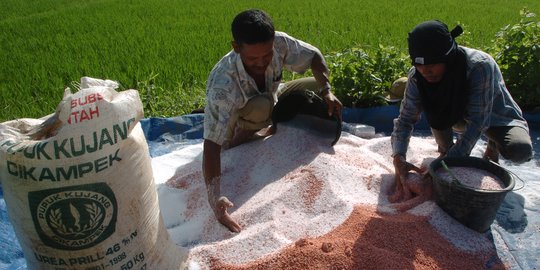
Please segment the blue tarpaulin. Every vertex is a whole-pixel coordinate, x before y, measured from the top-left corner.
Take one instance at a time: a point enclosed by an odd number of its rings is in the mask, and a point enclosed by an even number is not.
[[[534,148],[534,159],[524,167],[503,162],[503,166],[517,175],[518,179],[515,191],[508,193],[497,214],[497,218],[490,232],[499,255],[505,262],[509,262],[510,269],[539,269],[540,247],[540,198],[538,194],[540,194],[540,153],[540,114],[524,114],[531,129],[531,136]],[[200,114],[193,114],[168,118],[149,118],[141,120],[141,125],[148,142],[151,156],[156,157],[167,153],[172,149],[183,143],[202,140],[204,115]],[[15,235],[14,231],[9,219],[1,185],[0,186],[0,269],[26,269],[24,255]],[[397,105],[388,106],[366,109],[345,109],[343,113],[343,120],[347,123],[358,123],[374,127],[377,133],[389,135],[393,126],[392,121],[399,113]],[[428,129],[425,120],[421,120],[414,129],[425,133]],[[344,125],[344,131],[348,131],[349,125]]]

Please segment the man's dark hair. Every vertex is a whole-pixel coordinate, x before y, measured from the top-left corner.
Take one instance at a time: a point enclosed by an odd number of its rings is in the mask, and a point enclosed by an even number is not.
[[[231,25],[232,34],[235,42],[240,45],[245,44],[254,44],[266,42],[274,38],[275,32],[272,20],[268,14],[261,10],[251,9],[239,13],[234,19]]]

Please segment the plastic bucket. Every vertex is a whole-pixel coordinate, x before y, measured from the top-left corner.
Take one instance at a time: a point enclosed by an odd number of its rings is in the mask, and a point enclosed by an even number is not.
[[[433,179],[433,185],[435,200],[436,204],[452,217],[464,225],[472,229],[481,233],[485,232],[489,229],[495,218],[499,207],[504,199],[507,193],[513,189],[515,184],[515,180],[509,172],[495,163],[476,157],[446,157],[442,159],[437,159],[430,164],[429,168],[429,172]],[[438,169],[443,168],[442,161],[449,167],[470,167],[487,171],[498,177],[504,183],[505,188],[501,190],[494,190],[476,189],[462,185],[454,181],[450,181],[443,179],[436,173]]]

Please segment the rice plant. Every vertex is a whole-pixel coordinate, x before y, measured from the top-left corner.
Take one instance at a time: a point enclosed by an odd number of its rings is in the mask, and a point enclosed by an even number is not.
[[[407,32],[416,24],[427,19],[439,18],[452,26],[459,21],[468,27],[471,45],[482,48],[488,46],[497,31],[519,17],[519,10],[526,6],[533,12],[540,13],[540,2],[536,0],[512,1],[495,0],[465,1],[452,0],[430,1],[388,1],[344,0],[306,1],[284,0],[280,1],[152,0],[117,1],[113,0],[1,0],[0,6],[0,121],[26,117],[37,118],[51,113],[61,99],[64,87],[84,76],[116,80],[125,88],[149,87],[144,83],[157,74],[152,81],[152,95],[142,95],[147,117],[180,115],[202,106],[207,76],[216,62],[231,49],[230,22],[237,13],[248,8],[259,8],[265,10],[273,17],[276,28],[319,47],[325,55],[359,46],[392,46],[405,52]],[[163,103],[169,97],[175,97],[178,105]]]

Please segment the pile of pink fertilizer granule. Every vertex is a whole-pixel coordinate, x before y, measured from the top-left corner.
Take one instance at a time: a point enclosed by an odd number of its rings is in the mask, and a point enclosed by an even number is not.
[[[505,185],[498,177],[491,173],[487,171],[481,169],[470,167],[463,167],[458,166],[454,167],[449,167],[450,172],[445,170],[444,168],[439,168],[436,172],[439,178],[447,182],[452,182],[455,178],[461,184],[468,187],[476,189],[491,190],[495,191],[505,189]]]
[[[222,195],[227,197],[235,204],[228,212],[242,227],[241,233],[233,233],[217,222],[208,204],[202,172],[201,144],[182,150],[198,153],[190,159],[175,163],[170,159],[179,158],[186,152],[176,152],[153,160],[156,182],[165,184],[158,187],[160,203],[165,222],[172,239],[178,245],[189,249],[189,269],[452,269],[506,269],[498,256],[492,241],[485,235],[469,229],[448,216],[429,198],[419,200],[407,210],[389,202],[388,198],[393,192],[394,174],[389,137],[364,139],[345,133],[333,148],[327,141],[308,131],[287,125],[280,125],[276,134],[261,140],[250,142],[222,152],[222,174],[221,185]],[[407,157],[409,162],[424,168],[438,155],[434,139],[412,137]]]

